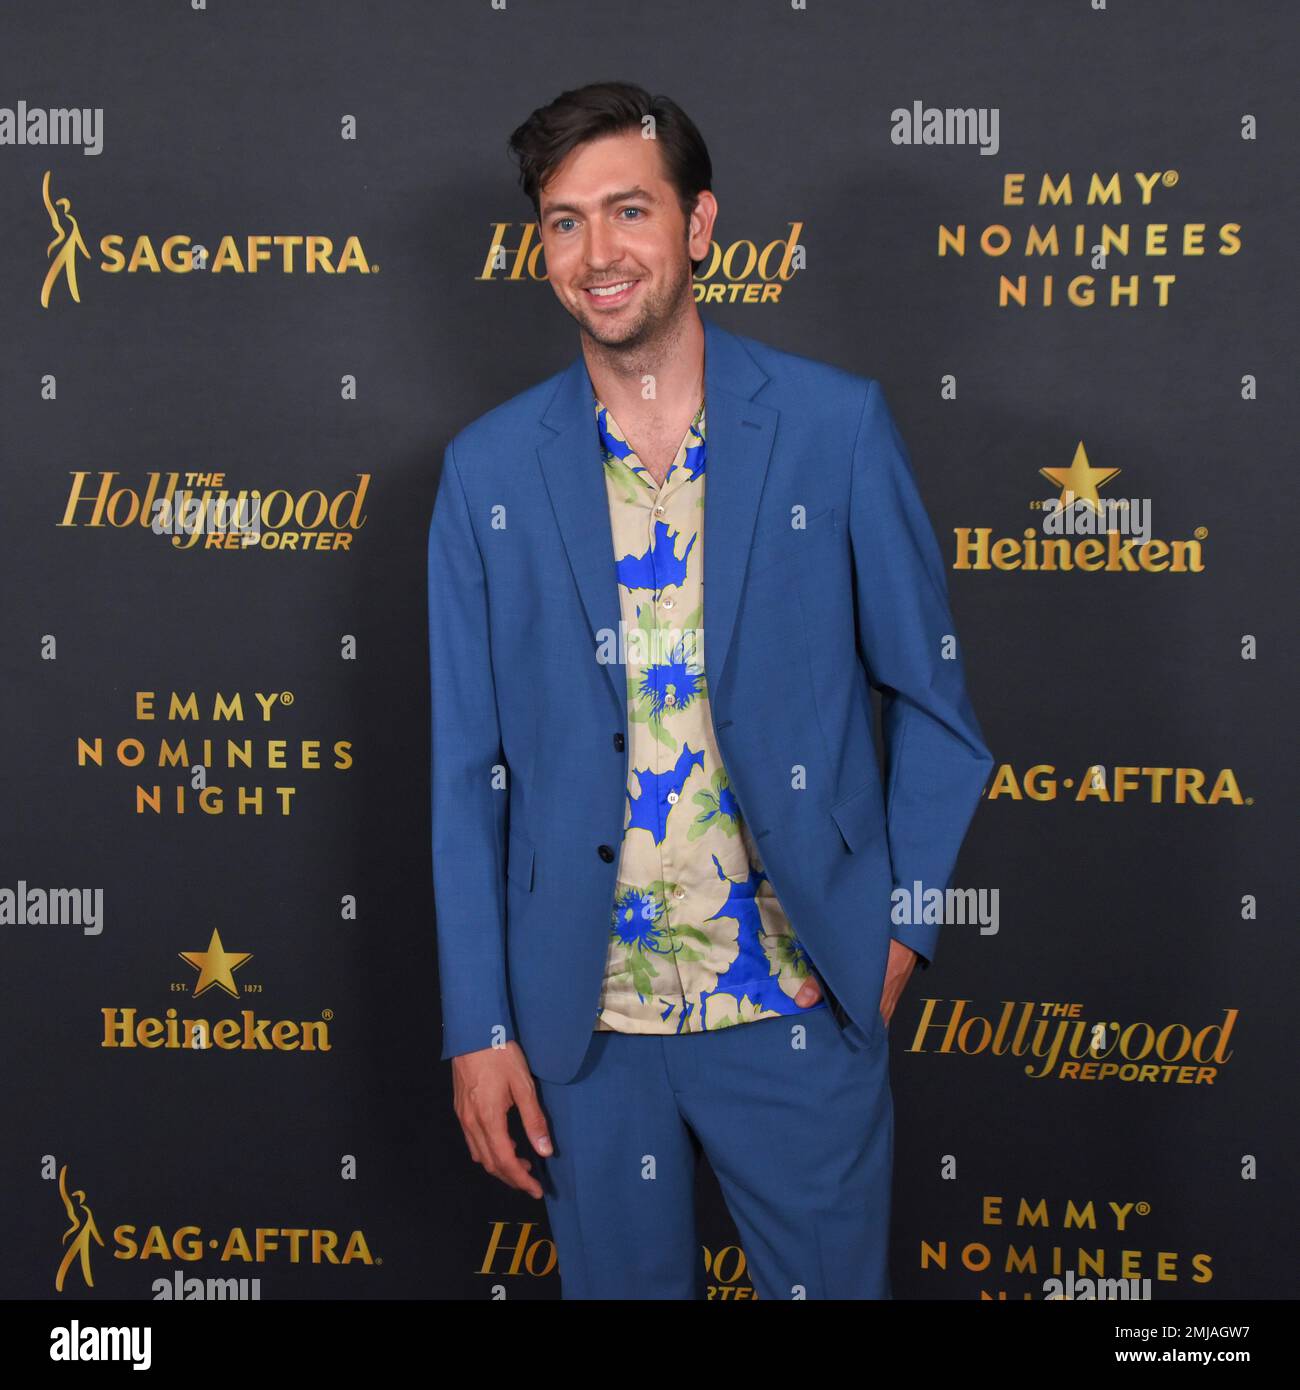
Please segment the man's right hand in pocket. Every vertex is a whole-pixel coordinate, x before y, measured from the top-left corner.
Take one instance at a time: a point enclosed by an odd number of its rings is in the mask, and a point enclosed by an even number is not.
[[[553,1151],[548,1127],[523,1050],[512,1040],[499,1048],[488,1048],[452,1057],[454,1107],[473,1160],[506,1184],[541,1199],[543,1190],[531,1173],[532,1161],[518,1156],[506,1122],[510,1108],[517,1107],[528,1138],[538,1156],[549,1157]]]

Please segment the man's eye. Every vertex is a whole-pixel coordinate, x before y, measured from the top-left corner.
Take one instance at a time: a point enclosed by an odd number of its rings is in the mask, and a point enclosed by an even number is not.
[[[636,207],[627,207],[621,210],[620,216],[629,213],[633,214],[632,220],[637,220],[641,214],[643,209]]]
[[[575,220],[571,218],[559,218],[553,224],[553,229],[560,231],[565,231],[569,230]]]

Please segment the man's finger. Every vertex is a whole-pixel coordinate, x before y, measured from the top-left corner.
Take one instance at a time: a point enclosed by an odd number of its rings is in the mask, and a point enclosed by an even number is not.
[[[821,997],[822,992],[816,979],[811,974],[804,982],[795,996],[795,1003],[802,1007],[807,1007],[817,1002]]]
[[[475,1138],[469,1126],[462,1122],[462,1133],[468,1148],[471,1159],[474,1163],[479,1163],[481,1160],[480,1150]]]
[[[546,1118],[538,1100],[535,1087],[529,1082],[513,1086],[512,1092],[525,1132],[535,1151],[542,1157],[550,1157],[554,1151]]]
[[[477,1112],[472,1112],[462,1127],[474,1162],[485,1166],[490,1157],[488,1139]]]
[[[506,1112],[502,1111],[489,1117],[486,1125],[487,1135],[496,1176],[508,1184],[526,1192],[535,1197],[541,1197],[542,1191],[539,1183],[523,1168],[507,1127]]]

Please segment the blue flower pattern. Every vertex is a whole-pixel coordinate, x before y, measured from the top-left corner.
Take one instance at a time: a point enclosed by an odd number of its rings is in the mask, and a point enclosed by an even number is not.
[[[768,880],[724,768],[711,717],[703,652],[703,519],[707,455],[705,407],[701,404],[661,484],[642,463],[607,408],[596,401],[596,424],[602,448],[620,606],[628,657],[628,758],[627,813],[618,869],[605,973],[595,1029],[654,1034],[696,1032],[803,1012],[793,999],[812,966]]]

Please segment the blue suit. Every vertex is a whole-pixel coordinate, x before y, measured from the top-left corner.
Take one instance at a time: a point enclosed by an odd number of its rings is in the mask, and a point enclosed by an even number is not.
[[[878,1010],[891,933],[932,961],[939,927],[889,924],[892,887],[945,887],[992,763],[965,692],[960,657],[944,658],[943,642],[953,634],[942,559],[879,384],[727,333],[706,320],[706,401],[709,414],[709,480],[705,513],[706,673],[727,773],[777,894],[823,979],[870,1042],[883,1025]],[[561,1082],[576,1074],[589,1044],[601,986],[617,865],[600,850],[621,844],[627,805],[625,667],[596,659],[598,634],[619,632],[615,563],[588,374],[580,356],[570,368],[474,421],[449,444],[429,534],[429,617],[432,695],[432,836],[445,1058],[516,1037],[538,1076]],[[883,691],[885,768],[876,767],[868,681]],[[793,507],[803,506],[807,533],[791,532]],[[793,767],[806,767],[806,788],[791,787]]]
[[[473,422],[448,445],[428,542],[432,700],[432,839],[445,1058],[517,1038],[554,1111],[570,1115],[575,1146],[615,1125],[604,1106],[632,1074],[666,1072],[715,1077],[716,1090],[695,1096],[697,1118],[722,1106],[751,1049],[775,1053],[788,1071],[793,1026],[796,1053],[831,1058],[821,1073],[843,1093],[849,1054],[858,1053],[881,1119],[872,1156],[859,1165],[888,1210],[887,1038],[879,1007],[891,934],[933,960],[938,926],[890,924],[892,888],[948,887],[959,847],[992,765],[965,690],[939,549],[912,477],[907,454],[877,382],[733,335],[705,320],[705,398],[708,415],[708,479],[704,522],[705,669],[718,741],[733,790],[778,898],[836,1004],[835,1019],[763,1020],[689,1038],[594,1034],[627,801],[626,668],[596,655],[618,637],[620,615],[604,476],[584,359]],[[790,1269],[768,1262],[766,1296],[789,1297],[788,1282],[818,1288],[811,1245]],[[869,686],[882,692],[885,767],[876,765]],[[557,1153],[553,1180],[574,1197],[565,1157]],[[594,1074],[582,1107],[566,1085]],[[593,1291],[611,1271],[585,1260]],[[781,1071],[777,1090],[814,1092]],[[737,1171],[733,1194],[753,1187],[756,1174]],[[823,1219],[819,1260],[835,1239]]]

